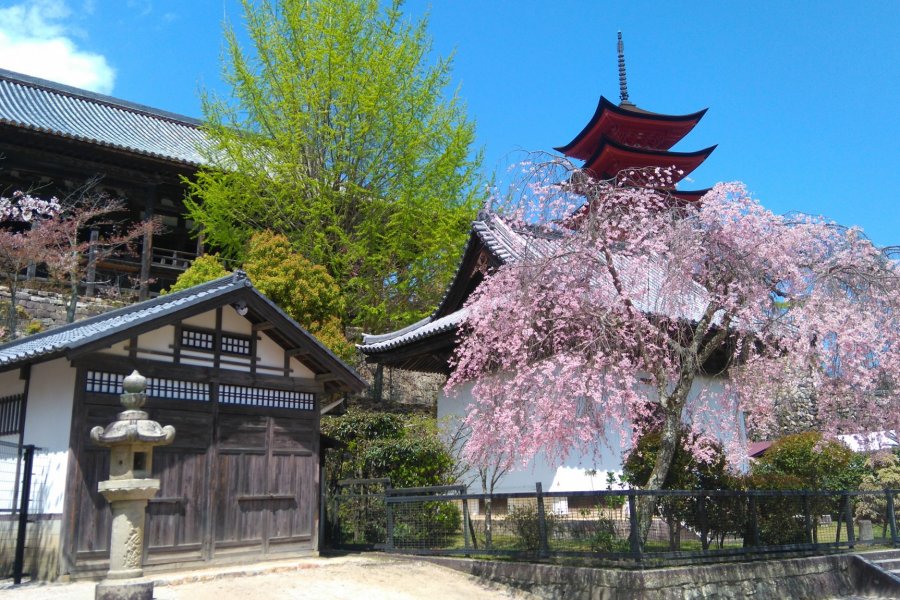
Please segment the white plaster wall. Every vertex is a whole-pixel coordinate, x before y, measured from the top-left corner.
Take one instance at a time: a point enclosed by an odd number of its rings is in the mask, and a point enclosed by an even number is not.
[[[291,376],[297,377],[314,379],[315,375],[314,372],[301,362],[295,358],[291,358],[289,363]]]
[[[284,349],[263,332],[259,337],[257,345],[258,362],[258,366],[265,367],[269,367],[279,370],[283,370],[284,364]],[[314,373],[307,367],[295,358],[291,358],[289,365],[291,372],[291,376],[302,378],[314,378]]]
[[[246,335],[250,335],[252,331],[252,325],[248,320],[237,313],[230,305],[222,306],[222,320],[223,330]]]
[[[564,461],[550,461],[545,453],[539,453],[526,464],[509,470],[493,490],[500,493],[509,492],[534,491],[536,482],[540,481],[545,491],[583,491],[607,489],[607,473],[620,474],[623,456],[627,450],[627,441],[620,440],[610,427],[608,444],[600,444],[592,451],[573,450]],[[742,415],[735,413],[733,421],[722,418],[724,382],[719,378],[702,376],[697,378],[691,391],[690,398],[695,407],[696,425],[716,437],[725,444],[746,446],[746,436]],[[467,414],[467,408],[472,402],[472,383],[457,387],[451,396],[441,389],[438,399],[438,420],[442,427],[450,428]],[[469,488],[476,492],[480,486],[478,479]]]
[[[102,350],[101,353],[110,355],[119,356],[128,356],[129,352],[128,347],[130,340],[124,340],[108,348]]]
[[[183,325],[191,326],[209,329],[215,329],[215,311],[211,310],[191,317],[183,321]]]
[[[42,450],[35,455],[36,511],[47,514],[62,514],[64,495],[76,371],[65,358],[32,365],[27,404],[24,437],[24,444],[33,444]]]
[[[142,350],[151,350],[170,353],[173,351],[172,347],[174,343],[175,330],[174,326],[167,325],[142,334],[138,338],[138,348]]]
[[[19,369],[12,370],[0,373],[0,397],[3,397],[21,393],[24,389],[24,381],[20,379],[19,374],[20,373]]]
[[[284,349],[276,343],[268,336],[263,333],[259,338],[257,345],[258,365],[279,368],[283,369],[284,363]]]

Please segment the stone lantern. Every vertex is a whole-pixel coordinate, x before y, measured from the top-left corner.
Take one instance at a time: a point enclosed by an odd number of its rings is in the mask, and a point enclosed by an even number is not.
[[[110,567],[105,580],[97,585],[95,600],[152,600],[153,582],[128,581],[142,576],[143,537],[147,501],[159,491],[160,480],[151,478],[153,446],[171,444],[176,430],[171,426],[161,427],[157,422],[149,420],[147,412],[140,410],[146,400],[146,379],[136,370],[123,381],[124,393],[119,397],[125,410],[117,414],[117,419],[104,428],[99,426],[93,428],[90,433],[93,443],[111,448],[109,480],[99,482],[98,489],[110,504],[112,515],[110,550]]]

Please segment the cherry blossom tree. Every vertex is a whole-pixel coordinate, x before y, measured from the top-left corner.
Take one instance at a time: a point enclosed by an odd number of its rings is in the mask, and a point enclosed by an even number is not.
[[[448,387],[472,380],[474,401],[466,420],[472,431],[465,451],[476,464],[500,450],[526,460],[541,450],[560,460],[575,448],[637,439],[649,423],[662,419],[660,447],[646,487],[659,490],[668,475],[683,424],[695,430],[689,450],[703,461],[716,429],[729,429],[746,412],[754,429],[764,435],[773,424],[773,398],[785,387],[802,380],[817,396],[819,425],[828,434],[900,427],[900,403],[896,381],[900,368],[900,267],[853,228],[843,228],[819,218],[796,215],[778,216],[763,208],[740,183],[718,184],[696,204],[687,204],[659,190],[673,187],[665,169],[630,170],[613,181],[597,181],[558,162],[528,169],[526,182],[502,210],[519,258],[492,272],[471,296]],[[700,384],[706,375],[718,375],[725,388],[715,396]],[[741,449],[733,444],[725,450],[738,459]]]
[[[44,264],[50,276],[67,287],[69,299],[67,306],[67,322],[74,321],[80,287],[85,281],[85,276],[92,265],[117,252],[127,251],[131,244],[147,232],[154,233],[160,229],[159,222],[152,220],[126,225],[116,216],[124,211],[124,203],[94,190],[95,182],[90,182],[60,202],[56,197],[46,200],[21,191],[16,191],[8,198],[0,197],[0,270],[8,283],[11,297],[6,326],[9,335],[15,338],[17,325],[16,301],[21,275],[30,265]],[[103,233],[92,238],[87,235],[91,227]]]
[[[59,214],[61,208],[58,199],[44,200],[17,190],[9,197],[0,197],[0,271],[6,279],[10,295],[9,306],[5,326],[7,335],[15,339],[18,324],[17,301],[20,274],[31,264],[43,261],[47,254],[48,235],[53,234],[46,224]]]
[[[75,319],[80,286],[85,283],[89,271],[104,259],[117,253],[130,252],[135,242],[160,231],[162,225],[155,218],[128,224],[120,218],[125,210],[124,202],[92,189],[88,186],[68,200],[55,216],[45,222],[42,230],[46,251],[42,257],[51,277],[67,287],[68,295],[66,322],[72,323]],[[88,237],[87,232],[91,229],[98,231],[96,237]]]

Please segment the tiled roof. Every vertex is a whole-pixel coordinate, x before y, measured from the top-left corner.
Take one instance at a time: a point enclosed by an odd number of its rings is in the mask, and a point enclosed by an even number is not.
[[[356,372],[270,300],[255,289],[243,272],[237,271],[230,275],[177,292],[141,302],[39,334],[23,338],[0,346],[0,369],[7,369],[63,356],[87,346],[86,350],[111,345],[130,336],[135,328],[142,326],[149,329],[176,321],[198,310],[204,310],[230,302],[243,301],[257,315],[275,323],[275,328],[268,333],[276,333],[288,343],[294,345],[298,344],[311,351],[309,356],[318,367],[335,376],[330,380],[344,391],[360,391],[368,385]]]
[[[206,161],[197,149],[208,142],[198,120],[45,80],[0,69],[0,123],[51,134],[75,140],[194,166],[200,166]]]
[[[465,319],[467,312],[465,307],[450,314],[435,320],[431,316],[396,332],[380,335],[372,335],[364,334],[364,344],[359,346],[364,353],[376,353],[402,346],[409,343],[434,336],[452,330]]]
[[[236,274],[177,292],[128,306],[42,333],[22,338],[0,346],[0,367],[26,362],[33,362],[37,359],[57,355],[138,325],[174,312],[200,301],[214,298],[244,287],[253,287],[243,274]]]
[[[641,298],[632,300],[639,309],[648,313],[663,314],[679,319],[698,320],[706,307],[704,290],[697,284],[687,284],[683,293],[675,297],[662,294],[668,274],[662,265],[654,262],[637,264],[635,259],[615,255],[614,262],[619,272],[640,277],[640,287],[646,289]],[[539,233],[528,227],[514,226],[495,213],[482,211],[472,226],[472,231],[490,252],[503,264],[520,261],[525,259],[552,255],[558,248],[558,238],[550,234]],[[438,309],[430,316],[400,330],[378,335],[363,334],[363,343],[357,346],[364,354],[372,354],[394,349],[451,330],[464,321],[466,315],[464,307],[437,319],[443,300]],[[604,281],[598,278],[597,285],[604,285]]]

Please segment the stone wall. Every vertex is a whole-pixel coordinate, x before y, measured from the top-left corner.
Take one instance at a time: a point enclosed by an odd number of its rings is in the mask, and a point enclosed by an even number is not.
[[[853,555],[796,558],[652,569],[607,569],[510,562],[437,558],[429,557],[424,559],[491,581],[525,590],[537,598],[548,600],[662,600],[764,598],[782,598],[820,600],[863,594],[867,596],[896,598],[899,590],[892,581],[879,581],[867,568],[866,562]]]
[[[51,289],[20,287],[17,293],[17,305],[19,309],[19,321],[18,330],[20,335],[24,334],[31,323],[40,323],[41,330],[48,330],[65,324],[68,300],[68,296]],[[81,297],[77,305],[76,312],[76,321],[107,312],[124,305],[123,301],[104,298],[89,298]],[[0,288],[0,305],[7,307],[10,300],[9,287],[3,284]]]

